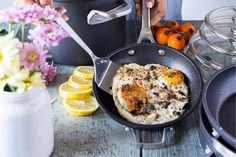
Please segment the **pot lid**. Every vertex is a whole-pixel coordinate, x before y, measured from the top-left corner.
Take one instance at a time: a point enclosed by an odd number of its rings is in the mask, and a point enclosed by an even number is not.
[[[236,6],[226,6],[228,7],[223,7],[215,9],[209,12],[205,17],[205,22],[208,27],[215,33],[219,36],[225,39],[232,40],[235,42],[236,42]],[[219,24],[223,24],[226,23],[231,24],[231,27],[227,27],[229,28],[227,29],[222,30],[222,29],[216,26]]]
[[[236,63],[236,57],[230,55],[226,55],[217,51],[210,46],[209,47],[209,43],[208,43],[201,38],[198,30],[195,34],[191,39],[189,44],[189,48],[187,49],[186,53],[192,54],[199,62],[208,67],[215,70],[219,70],[223,68],[232,64]],[[230,51],[234,50],[234,48],[228,40],[223,40],[213,33],[206,32],[207,36],[206,34],[208,40],[211,41],[211,44],[216,45],[220,47],[223,47],[225,51]]]

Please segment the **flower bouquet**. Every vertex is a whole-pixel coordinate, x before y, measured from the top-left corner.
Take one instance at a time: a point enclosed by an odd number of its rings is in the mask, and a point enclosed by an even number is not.
[[[60,40],[67,37],[67,33],[56,23],[53,21],[61,15],[59,13],[49,6],[43,8],[36,4],[32,5],[25,5],[13,7],[2,11],[0,11],[0,22],[9,23],[8,34],[4,36],[0,36],[0,91],[5,91],[21,93],[33,88],[33,87],[37,87],[47,85],[53,80],[56,75],[56,67],[46,62],[51,57],[48,53],[48,49],[53,46],[57,46]],[[21,40],[13,37],[12,26],[15,24],[21,24]],[[31,26],[33,28],[28,30],[28,34],[26,39],[26,25],[27,27]]]
[[[42,8],[36,4],[33,5],[19,6],[0,11],[0,23],[2,22],[9,23],[8,35],[5,31],[1,31],[0,42],[0,129],[0,156],[16,157],[35,157],[50,156],[53,149],[54,141],[54,136],[52,116],[50,110],[50,97],[48,91],[44,87],[52,81],[56,75],[56,68],[51,64],[47,63],[47,60],[51,57],[48,53],[48,49],[53,46],[57,46],[60,40],[67,37],[67,33],[53,20],[61,15],[48,6],[44,8]],[[21,28],[21,35],[20,39],[13,37],[12,26],[20,22]],[[32,26],[29,30],[26,36],[26,31],[28,26]]]

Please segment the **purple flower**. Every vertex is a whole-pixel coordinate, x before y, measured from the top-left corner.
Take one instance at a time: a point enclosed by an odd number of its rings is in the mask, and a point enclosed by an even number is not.
[[[25,6],[20,5],[16,7],[12,7],[1,12],[0,19],[2,19],[2,22],[14,22],[16,23],[21,22],[25,22],[23,23],[28,24],[39,20],[43,18],[44,16],[44,9],[39,6],[40,5],[34,4],[32,5],[23,5]]]
[[[46,59],[50,57],[47,53],[48,53],[47,51],[43,49],[43,46],[38,45],[36,46],[32,44],[28,43],[25,43],[24,48],[21,49],[20,57],[21,63],[24,67],[30,70],[39,70],[41,66],[42,66],[46,63]]]
[[[42,74],[42,78],[44,81],[46,85],[47,85],[55,79],[56,75],[57,68],[52,65],[49,65],[47,62],[41,69]]]
[[[53,46],[57,46],[60,40],[61,40],[67,37],[68,35],[61,26],[60,26],[54,22],[52,22],[50,23],[37,25],[33,30],[29,30],[29,34],[28,38],[31,40],[35,41],[43,45],[45,45],[49,47]]]

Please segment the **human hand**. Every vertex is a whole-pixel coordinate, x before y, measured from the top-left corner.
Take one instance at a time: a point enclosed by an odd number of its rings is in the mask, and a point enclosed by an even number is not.
[[[166,0],[145,0],[146,2],[147,7],[150,8],[151,8],[151,25],[155,25],[156,23],[160,21],[160,19],[164,17],[166,13]],[[136,6],[136,14],[139,16],[141,16],[142,0],[135,0]]]
[[[14,4],[31,4],[36,3],[43,7],[48,6],[48,5],[52,6],[52,0],[15,0]],[[57,10],[57,11],[62,14],[62,18],[67,21],[68,20],[69,20],[68,16],[64,15],[66,13],[66,9],[63,7],[59,7],[55,9]]]

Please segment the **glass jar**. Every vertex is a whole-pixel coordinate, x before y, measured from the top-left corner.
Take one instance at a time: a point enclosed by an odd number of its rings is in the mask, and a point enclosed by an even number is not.
[[[44,88],[35,88],[33,89],[21,94],[6,92],[0,92],[0,156],[3,157],[48,157],[51,153],[53,149],[54,141],[54,137],[53,124],[52,117],[50,109],[50,97],[48,91]]]

